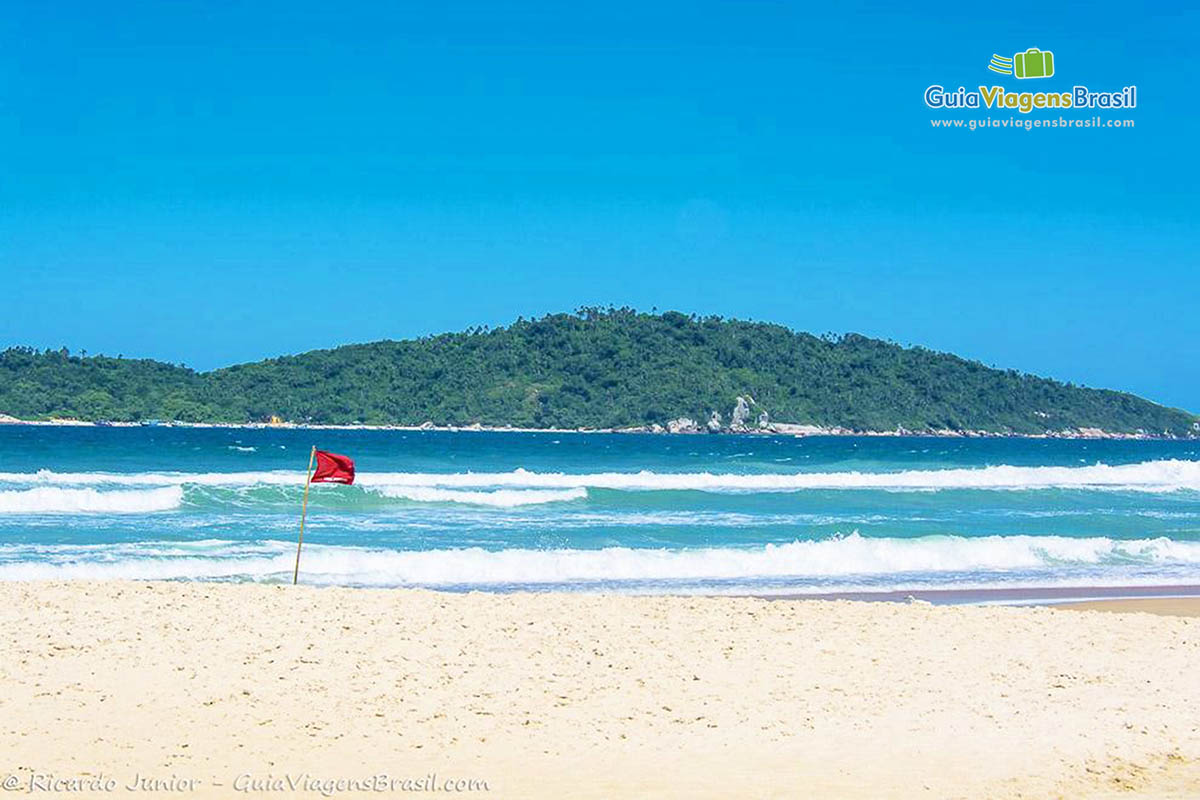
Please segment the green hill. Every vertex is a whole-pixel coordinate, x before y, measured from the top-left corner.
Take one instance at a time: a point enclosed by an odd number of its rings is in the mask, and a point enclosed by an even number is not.
[[[0,412],[27,419],[70,417],[95,420],[261,421],[275,414],[287,420],[324,423],[471,424],[574,428],[649,426],[685,416],[703,422],[716,410],[727,423],[738,396],[752,398],[750,425],[764,409],[772,421],[871,430],[980,430],[1029,434],[1085,428],[1182,436],[1199,432],[1197,417],[1121,392],[1078,387],[919,348],[908,348],[854,334],[821,338],[772,324],[617,310],[584,309],[577,315],[559,314],[491,330],[481,329],[403,341],[386,341],[321,350],[202,373],[158,362],[16,348],[0,354]]]

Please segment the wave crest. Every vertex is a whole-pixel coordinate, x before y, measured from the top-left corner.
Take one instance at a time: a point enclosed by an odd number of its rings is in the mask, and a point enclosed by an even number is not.
[[[484,587],[565,585],[592,586],[686,585],[701,581],[790,581],[828,588],[831,580],[852,581],[896,577],[1008,573],[1006,580],[1029,580],[1042,585],[1072,569],[1093,569],[1100,580],[1123,576],[1103,568],[1134,565],[1192,571],[1200,564],[1200,542],[1181,542],[1164,538],[1132,540],[1030,536],[871,538],[854,533],[844,537],[744,548],[644,549],[620,547],[552,550],[471,548],[419,551],[400,551],[314,544],[305,546],[301,570],[311,583],[387,586]],[[80,578],[290,580],[295,544],[281,541],[241,542],[212,541],[142,543],[107,547],[0,545],[0,580]]]
[[[876,489],[918,491],[956,489],[1034,490],[1048,489],[1123,490],[1161,492],[1185,489],[1200,490],[1200,460],[1158,460],[1120,465],[1098,464],[1078,467],[997,465],[988,467],[878,472],[849,471],[775,474],[620,472],[585,473],[533,472],[522,469],[505,472],[477,473],[359,473],[357,483],[368,488],[515,489],[579,490],[584,489],[739,492],[856,489]],[[36,473],[0,473],[0,483],[66,486],[120,485],[135,486],[177,486],[189,484],[216,486],[277,485],[303,485],[304,473],[286,470],[230,473],[59,473],[43,470]]]
[[[586,499],[588,495],[586,488],[576,487],[560,490],[518,489],[500,489],[489,491],[467,491],[419,486],[410,487],[386,486],[377,491],[385,497],[430,503],[451,503],[509,508]]]
[[[90,488],[39,487],[20,491],[0,491],[0,513],[10,514],[65,513],[142,513],[168,511],[179,507],[182,501],[183,491],[180,486],[168,486],[149,490],[100,491]]]

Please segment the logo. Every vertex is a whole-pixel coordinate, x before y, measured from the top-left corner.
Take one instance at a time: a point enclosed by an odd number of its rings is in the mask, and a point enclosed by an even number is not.
[[[1017,53],[1011,58],[993,53],[988,69],[999,74],[1012,75],[1019,79],[1045,78],[1052,77],[1055,73],[1054,54],[1049,51],[1043,51],[1036,48],[1030,48],[1023,52]]]
[[[1013,59],[994,54],[988,67],[991,71],[1002,74],[1011,75],[1013,71]]]
[[[1130,85],[1111,91],[1094,91],[1085,85],[1077,83],[1072,85],[1038,87],[1039,91],[1010,91],[999,85],[979,85],[972,90],[961,84],[954,90],[943,84],[932,84],[924,92],[924,103],[931,108],[951,110],[987,109],[1000,111],[1009,110],[1024,114],[1044,112],[1059,113],[1063,110],[1106,109],[1132,109],[1137,107],[1137,85]],[[1047,79],[1056,77],[1056,59],[1052,51],[1031,47],[1010,57],[993,53],[987,67],[991,72],[1021,79]]]

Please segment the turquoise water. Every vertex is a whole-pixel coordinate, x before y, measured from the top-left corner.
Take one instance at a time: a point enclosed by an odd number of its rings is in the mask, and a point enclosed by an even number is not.
[[[125,577],[290,582],[307,454],[311,444],[355,457],[360,480],[352,487],[317,485],[312,490],[302,569],[304,583],[431,587],[454,590],[574,589],[655,592],[815,593],[894,590],[1200,584],[1200,442],[840,437],[680,436],[578,434],[0,426],[0,579]]]

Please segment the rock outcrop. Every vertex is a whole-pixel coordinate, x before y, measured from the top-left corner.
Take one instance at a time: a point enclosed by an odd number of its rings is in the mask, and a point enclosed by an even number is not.
[[[777,423],[771,423],[770,431],[781,434],[797,436],[822,435],[833,433],[833,429],[827,428],[820,426],[805,424]]]
[[[750,404],[744,396],[738,396],[736,400],[736,404],[731,417],[729,428],[730,432],[746,432],[749,430],[747,423],[751,414]]]
[[[669,421],[666,426],[667,432],[672,434],[685,433],[697,433],[701,432],[701,428],[695,420],[685,417],[682,417]]]

